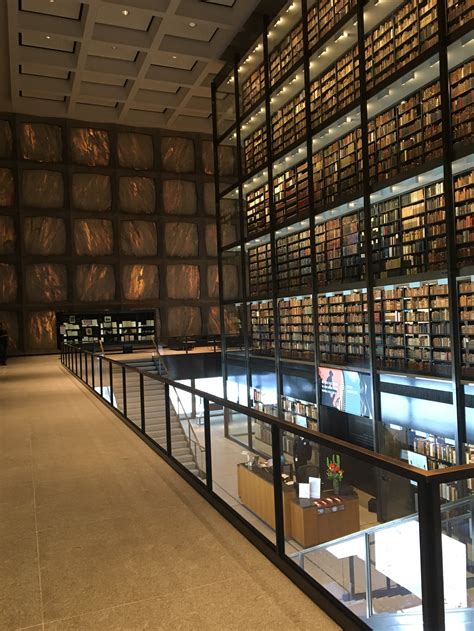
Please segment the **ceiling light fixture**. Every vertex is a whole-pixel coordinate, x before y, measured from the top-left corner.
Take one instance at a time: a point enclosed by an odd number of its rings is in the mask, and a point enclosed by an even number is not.
[[[129,11],[127,9],[123,9],[122,12],[122,13],[124,16],[128,16],[129,15]]]
[[[192,28],[196,27],[196,23],[194,22],[189,22],[189,26]]]
[[[174,55],[173,54],[172,59],[176,60],[178,58],[176,57],[178,56]]]
[[[50,41],[51,37],[50,35],[46,35],[45,37],[48,41],[49,39]]]

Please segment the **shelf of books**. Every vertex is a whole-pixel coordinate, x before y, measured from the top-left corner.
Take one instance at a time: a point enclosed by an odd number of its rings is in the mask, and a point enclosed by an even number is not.
[[[120,345],[125,343],[141,345],[153,345],[155,337],[155,314],[151,312],[138,312],[130,313],[105,313],[84,314],[57,314],[57,321],[59,329],[58,341],[76,344],[89,344]]]
[[[448,32],[443,34],[439,0],[409,0],[359,3],[355,0],[308,1],[306,16],[299,0],[295,0],[269,21],[267,32],[235,65],[236,95],[240,95],[241,180],[232,195],[242,194],[245,230],[238,241],[247,259],[243,308],[248,310],[249,354],[280,359],[274,371],[282,375],[282,362],[319,364],[367,373],[372,366],[378,377],[435,378],[461,391],[465,379],[474,379],[474,6],[467,0],[446,0]],[[428,467],[452,465],[460,447],[433,432],[413,435],[409,449],[428,458]],[[278,413],[295,411],[289,398],[270,405]],[[451,362],[461,344],[461,370]],[[380,403],[382,390],[372,374],[375,391]],[[459,316],[460,331],[450,330]],[[285,389],[281,381],[278,397]],[[453,487],[444,490],[448,498]]]

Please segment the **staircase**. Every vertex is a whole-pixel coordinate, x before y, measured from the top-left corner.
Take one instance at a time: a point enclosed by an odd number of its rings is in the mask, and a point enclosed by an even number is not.
[[[158,362],[151,360],[139,360],[126,363],[135,367],[145,374],[144,384],[145,402],[145,428],[146,434],[162,447],[166,449],[166,422],[165,399],[165,388],[164,383],[145,377],[150,374],[161,374],[164,366],[160,357]],[[170,410],[172,453],[174,458],[196,476],[202,477],[203,473],[198,465],[185,430],[171,402]],[[136,426],[141,427],[140,384],[138,373],[127,372],[127,416]],[[114,379],[114,397],[118,409],[123,412],[123,384],[121,378]]]

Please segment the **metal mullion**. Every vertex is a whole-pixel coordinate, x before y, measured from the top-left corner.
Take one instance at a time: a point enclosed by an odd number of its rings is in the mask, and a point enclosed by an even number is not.
[[[282,413],[281,399],[283,390],[282,386],[280,340],[280,322],[277,293],[278,285],[277,266],[276,243],[276,212],[274,200],[273,173],[272,124],[271,126],[270,95],[270,76],[268,34],[269,18],[265,17],[265,25],[263,35],[263,48],[265,83],[265,118],[267,145],[267,171],[269,198],[270,220],[269,228],[270,232],[272,280],[273,297],[272,298],[274,329],[274,353],[275,371],[277,391],[277,406],[278,414]]]
[[[380,383],[377,365],[374,308],[374,275],[372,255],[371,226],[370,178],[369,155],[368,130],[367,93],[365,55],[364,9],[363,3],[358,3],[357,10],[357,16],[359,67],[361,127],[362,147],[363,181],[364,217],[364,233],[365,271],[367,290],[368,327],[369,349],[369,364],[371,377],[373,414],[372,424],[373,428],[373,441],[374,449],[378,452],[379,444],[377,429],[377,423],[382,421],[381,404]]]
[[[88,383],[88,357],[89,357],[87,353],[84,355],[85,365],[85,379],[87,385]]]
[[[99,356],[99,360],[100,378],[100,394],[102,398],[103,396],[103,360],[102,356]]]
[[[142,371],[139,374],[140,398],[141,422],[141,432],[144,433],[146,432],[145,403],[144,379]]]
[[[248,304],[247,277],[247,265],[245,245],[246,225],[246,216],[244,222],[244,200],[243,181],[244,177],[242,159],[242,147],[240,109],[240,83],[238,70],[239,62],[237,54],[234,59],[234,90],[236,121],[239,123],[236,126],[237,160],[238,190],[239,220],[240,224],[240,262],[241,295],[245,306],[243,310],[242,322],[242,326],[244,333],[244,351],[247,385],[247,396],[248,406],[251,407],[251,398],[250,394],[252,378],[250,366],[249,329]],[[249,424],[249,435],[251,438],[252,432]]]
[[[94,364],[95,356],[94,351],[91,355],[91,367],[92,387],[95,392],[95,368]]]
[[[318,293],[317,273],[316,250],[314,200],[314,189],[312,151],[312,136],[310,132],[312,128],[311,117],[311,82],[309,64],[309,48],[308,25],[307,20],[303,19],[304,74],[307,140],[306,146],[307,154],[307,161],[308,195],[310,214],[309,218],[311,261],[312,289],[311,288],[314,346],[314,360],[315,398],[319,416],[319,405],[320,401],[319,384],[319,367],[321,362],[321,358],[319,334],[319,317],[317,297]],[[302,6],[303,16],[307,16],[308,11],[307,4],[307,0],[302,0]]]
[[[271,425],[272,447],[273,475],[274,504],[275,518],[275,524],[276,546],[279,556],[285,556],[285,536],[284,527],[285,529],[283,506],[281,468],[281,446],[280,442],[281,436],[279,427],[276,425]]]
[[[452,164],[453,157],[453,143],[451,123],[451,101],[449,77],[448,52],[448,32],[447,9],[445,0],[437,0],[438,18],[439,56],[441,109],[442,119],[443,156],[444,179],[443,184],[445,201],[448,271],[448,289],[451,345],[451,375],[453,391],[453,403],[456,416],[456,454],[457,464],[465,463],[465,454],[464,445],[467,441],[466,430],[465,398],[461,372],[462,354],[460,334],[459,304],[457,259],[456,226]]]
[[[110,399],[110,403],[113,407],[113,367],[111,362],[109,362],[109,385]]]
[[[126,372],[126,368],[124,364],[122,367],[122,379],[123,401],[123,414],[126,418],[127,416],[127,391]]]
[[[165,383],[164,389],[165,395],[165,414],[166,436],[166,449],[168,456],[172,457],[172,447],[171,424],[171,412],[170,407],[171,403],[170,398],[170,387],[168,383]]]

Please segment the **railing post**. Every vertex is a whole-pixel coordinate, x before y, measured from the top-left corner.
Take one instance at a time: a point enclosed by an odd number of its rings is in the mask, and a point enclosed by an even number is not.
[[[144,377],[142,372],[139,373],[140,393],[140,398],[141,420],[141,430],[144,434],[146,430],[145,410]]]
[[[77,363],[77,348],[75,345],[74,350],[74,371],[76,375],[78,374]]]
[[[127,402],[126,381],[126,369],[124,365],[122,365],[122,378],[123,400],[123,413],[126,418],[127,416]]]
[[[285,553],[284,520],[283,513],[282,483],[281,474],[281,457],[280,434],[280,428],[275,424],[271,425],[272,443],[273,478],[274,490],[275,529],[276,533],[276,545],[278,554],[282,557]]]
[[[165,412],[166,434],[166,445],[167,453],[170,457],[172,454],[171,424],[170,399],[169,384],[165,384]]]
[[[370,538],[369,534],[365,533],[364,537],[365,549],[365,580],[366,586],[366,615],[369,620],[373,614],[372,595],[372,581],[371,566],[370,543]]]
[[[102,356],[99,356],[99,360],[100,378],[100,392],[102,398],[103,396],[103,371],[102,360]]]
[[[83,380],[83,353],[81,349],[79,349],[79,375],[81,380]]]
[[[443,570],[442,552],[441,519],[439,485],[434,481],[427,480],[418,483],[418,501],[421,577],[423,622],[423,630],[428,631],[444,631],[445,625]]]
[[[86,353],[84,354],[85,364],[85,381],[88,386],[88,359],[89,355]]]
[[[110,399],[110,403],[113,407],[113,367],[111,362],[109,360],[109,385]]]
[[[212,453],[210,421],[209,400],[204,398],[204,436],[206,471],[206,481],[207,487],[211,492],[213,487],[212,478]]]
[[[95,355],[93,352],[91,355],[91,369],[92,387],[95,392]]]

